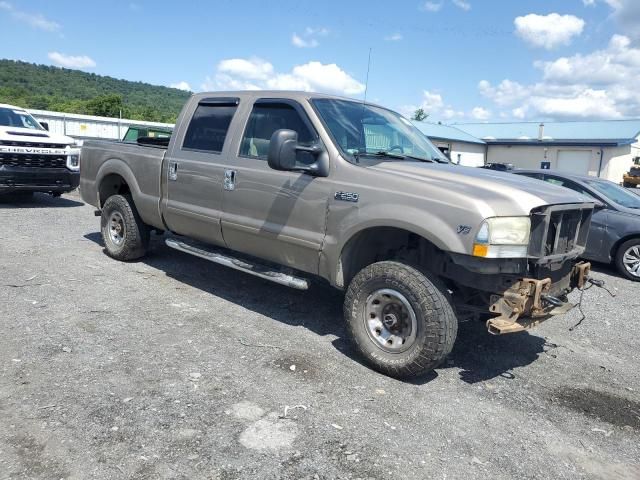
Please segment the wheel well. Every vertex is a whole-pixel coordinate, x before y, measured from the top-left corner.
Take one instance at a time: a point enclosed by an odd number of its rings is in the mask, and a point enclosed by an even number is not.
[[[612,260],[615,260],[619,247],[624,243],[630,240],[635,239],[640,239],[640,234],[632,234],[618,240],[613,246],[610,253]]]
[[[343,248],[340,257],[336,284],[341,287],[348,285],[354,276],[363,268],[373,263],[388,260],[401,260],[430,268],[437,257],[441,259],[440,250],[423,237],[407,230],[393,227],[373,227],[359,232],[351,238]]]
[[[100,206],[104,205],[105,201],[111,196],[117,194],[127,194],[131,193],[129,186],[123,177],[117,174],[109,174],[102,179],[99,188],[99,196]]]

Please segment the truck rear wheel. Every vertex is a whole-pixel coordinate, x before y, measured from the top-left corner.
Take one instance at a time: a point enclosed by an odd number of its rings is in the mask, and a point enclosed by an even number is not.
[[[457,331],[457,320],[450,303],[436,282],[414,267],[395,261],[385,261],[369,265],[358,273],[349,285],[345,299],[344,312],[349,331],[356,346],[368,364],[382,373],[398,378],[422,375],[436,368],[452,350]]]
[[[101,221],[101,232],[106,250],[108,255],[118,260],[127,261],[139,258],[145,255],[149,243],[150,231],[147,225],[143,223],[130,196],[114,195],[106,200],[102,208]]]

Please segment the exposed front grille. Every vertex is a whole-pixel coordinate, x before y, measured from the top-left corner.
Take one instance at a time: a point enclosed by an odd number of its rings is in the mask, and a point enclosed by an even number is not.
[[[35,142],[13,141],[8,141],[0,141],[0,145],[9,146],[16,146],[30,148],[42,148],[63,149],[68,146],[65,144],[58,144]]]
[[[16,154],[10,153],[0,153],[0,166],[19,167],[44,168],[64,168],[66,165],[66,156],[42,155]]]
[[[582,253],[586,245],[593,210],[591,206],[576,205],[566,206],[551,206],[532,213],[532,226],[530,246],[530,256],[539,258],[552,257]]]

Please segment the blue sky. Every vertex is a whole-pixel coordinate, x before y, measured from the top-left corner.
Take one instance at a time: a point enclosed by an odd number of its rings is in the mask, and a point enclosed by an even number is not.
[[[287,88],[325,91],[363,98],[369,48],[373,50],[367,98],[407,113],[421,106],[430,113],[430,119],[453,123],[479,121],[614,118],[640,117],[640,1],[636,0],[386,0],[297,1],[221,0],[206,2],[146,0],[101,2],[0,0],[0,57],[69,67],[125,79],[163,85],[188,86],[192,91],[239,88]]]

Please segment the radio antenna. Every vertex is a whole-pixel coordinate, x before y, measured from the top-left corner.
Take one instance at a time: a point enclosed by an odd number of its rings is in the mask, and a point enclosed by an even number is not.
[[[368,88],[369,75],[370,71],[371,58],[372,48],[370,47],[368,56],[367,71],[366,77],[365,88],[363,104],[364,105],[366,104]]]

